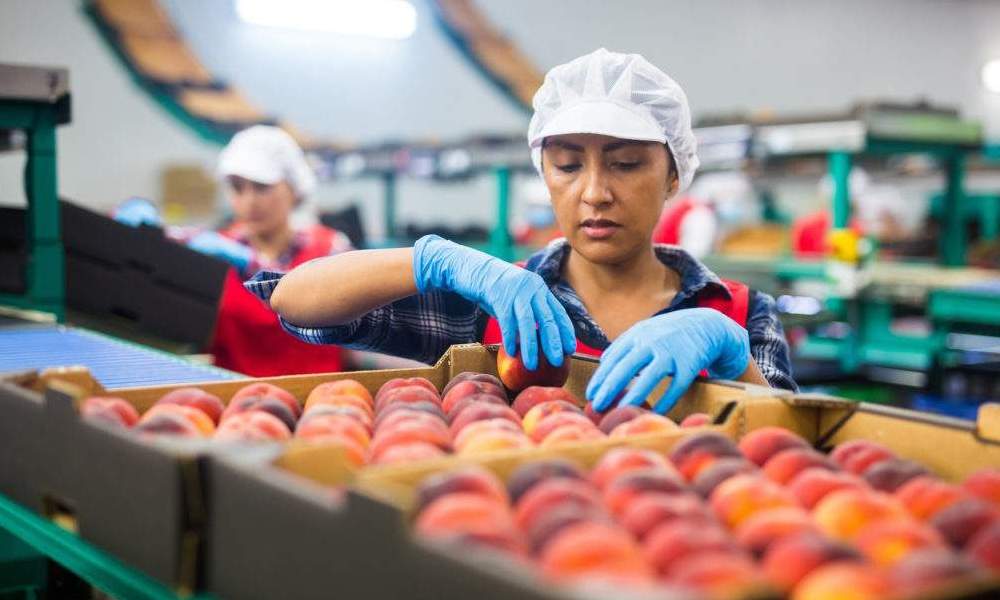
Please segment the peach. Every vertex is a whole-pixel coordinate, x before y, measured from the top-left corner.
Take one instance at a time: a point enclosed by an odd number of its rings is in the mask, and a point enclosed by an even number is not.
[[[533,521],[526,533],[531,551],[537,554],[563,529],[580,522],[596,522],[608,525],[613,525],[613,520],[603,510],[593,507],[572,504],[565,506],[557,506],[541,515]]]
[[[425,506],[416,519],[414,527],[417,534],[429,537],[440,537],[450,534],[467,533],[508,535],[514,537],[516,533],[508,506],[495,498],[472,492],[454,492],[440,496]]]
[[[620,424],[613,429],[609,435],[610,437],[615,438],[658,433],[666,433],[675,431],[678,427],[676,423],[664,416],[653,413],[646,413]]]
[[[557,507],[573,505],[588,508],[603,509],[599,493],[590,484],[582,480],[566,478],[556,478],[539,482],[524,493],[514,506],[514,521],[522,531],[527,531],[538,518],[545,513]]]
[[[818,529],[808,513],[800,507],[781,507],[756,513],[739,525],[735,532],[735,538],[738,544],[755,556],[762,556],[772,544],[786,537],[800,534],[813,532],[818,533]]]
[[[549,400],[531,407],[521,420],[525,432],[531,437],[535,428],[543,419],[557,412],[571,412],[583,415],[582,409],[575,404],[561,400]]]
[[[731,537],[719,526],[710,522],[698,521],[690,522],[679,518],[661,524],[648,533],[643,542],[642,547],[645,558],[660,575],[669,577],[675,567],[686,557],[704,553],[729,552],[738,552],[739,548]]]
[[[647,492],[683,493],[688,491],[685,482],[671,469],[665,469],[657,467],[650,467],[628,471],[621,474],[611,480],[603,490],[603,499],[605,505],[613,515],[620,518],[628,507],[629,503],[640,495]]]
[[[429,428],[440,430],[450,436],[450,432],[446,423],[441,419],[429,413],[417,411],[395,411],[388,417],[382,420],[379,425],[375,430],[375,435],[395,428],[404,423],[414,423],[421,424]]]
[[[488,431],[503,430],[524,435],[520,426],[506,419],[496,418],[472,422],[461,430],[453,439],[453,447],[456,452],[460,452],[468,442],[483,433]]]
[[[203,411],[217,426],[226,407],[218,397],[199,388],[187,387],[170,391],[158,400],[156,404],[176,404],[193,407]]]
[[[352,418],[338,415],[321,415],[313,418],[300,425],[295,432],[295,438],[314,440],[324,440],[332,438],[348,437],[353,440],[363,448],[367,448],[370,442],[370,437],[362,425]]]
[[[315,390],[307,399],[304,409],[306,411],[313,407],[320,405],[343,406],[353,406],[366,413],[370,416],[374,417],[374,411],[371,405],[363,399],[353,394],[342,394],[322,393],[316,394]]]
[[[868,468],[877,463],[895,457],[894,453],[883,445],[866,440],[853,440],[839,445],[830,453],[830,458],[843,469],[857,475],[862,475]]]
[[[149,435],[167,435],[185,437],[205,437],[203,432],[194,421],[179,411],[161,411],[154,413],[151,409],[132,429],[137,432]],[[186,408],[178,406],[176,408]],[[194,409],[189,410],[199,412]],[[201,415],[207,419],[206,415]]]
[[[763,584],[762,578],[751,560],[742,554],[731,551],[702,552],[679,560],[672,568],[669,581],[674,584],[714,596],[732,595]]]
[[[908,481],[916,477],[928,474],[927,468],[913,461],[896,458],[891,458],[886,460],[878,462],[867,469],[862,477],[872,488],[883,492],[892,493]]]
[[[454,385],[447,394],[442,397],[441,406],[442,410],[447,413],[451,411],[455,403],[469,396],[478,395],[493,395],[507,405],[507,397],[502,388],[492,383],[486,382],[467,380]]]
[[[562,425],[549,433],[544,438],[539,444],[539,448],[551,448],[590,441],[603,440],[606,436],[597,429],[593,424],[588,422],[586,426],[578,424],[570,424]]]
[[[699,472],[717,459],[725,456],[738,457],[743,456],[739,449],[733,441],[721,433],[711,431],[695,432],[674,446],[669,455],[671,461],[687,481],[693,481]]]
[[[226,416],[226,414],[237,401],[245,397],[256,396],[276,399],[285,404],[296,419],[302,414],[302,408],[293,394],[275,385],[269,383],[259,382],[242,387],[232,396],[220,420]]]
[[[819,468],[808,468],[798,473],[787,485],[787,489],[798,499],[799,503],[807,509],[811,509],[828,494],[838,490],[847,489],[864,490],[869,489],[868,485],[860,478],[855,475],[839,471],[832,471],[821,467]]]
[[[446,456],[446,452],[437,446],[427,442],[407,442],[390,446],[383,450],[377,458],[371,462],[377,464],[406,463],[415,462]]]
[[[381,396],[395,389],[407,387],[421,387],[434,394],[437,399],[440,400],[437,388],[428,379],[421,377],[412,377],[410,378],[395,378],[388,381],[381,386],[374,397],[374,401],[377,409]]]
[[[972,537],[967,544],[966,549],[967,555],[974,561],[987,568],[1000,572],[1000,523],[993,523]]]
[[[511,407],[523,418],[533,407],[545,402],[559,400],[579,407],[581,403],[572,393],[560,387],[530,386],[521,391],[516,397]]]
[[[347,417],[353,419],[363,426],[368,434],[371,435],[373,430],[371,417],[355,407],[349,406],[341,406],[319,405],[305,411],[297,424],[297,427],[301,426],[313,418],[323,415],[335,415]]]
[[[943,539],[933,528],[915,521],[890,520],[885,522],[870,524],[855,540],[854,545],[873,563],[885,566],[893,564],[915,550],[929,548],[948,548]]]
[[[846,489],[833,492],[824,497],[814,508],[813,515],[822,532],[836,539],[848,541],[853,539],[872,523],[894,520],[906,520],[910,517],[898,500],[889,495],[878,492]]]
[[[755,514],[773,508],[798,506],[796,500],[785,490],[770,480],[758,474],[745,474],[734,476],[717,486],[710,498],[710,504],[717,517],[730,528],[734,529]]]
[[[712,416],[705,413],[692,413],[686,417],[679,423],[679,427],[688,428],[699,427],[712,424]]]
[[[490,383],[498,387],[502,388],[502,384],[496,376],[485,373],[480,373],[468,371],[464,371],[454,376],[445,386],[441,391],[442,398],[447,395],[455,385],[465,381],[476,381]]]
[[[881,600],[896,590],[891,587],[883,573],[873,566],[858,563],[853,562],[833,562],[820,566],[804,577],[794,589],[791,595],[791,600]]]
[[[895,594],[908,598],[927,595],[934,590],[961,581],[967,581],[982,574],[975,563],[966,557],[945,549],[931,548],[913,552],[902,558],[891,567],[888,573],[888,580]]]
[[[529,438],[521,432],[515,432],[497,429],[492,431],[485,431],[473,437],[468,438],[463,445],[460,452],[461,456],[469,456],[507,450],[515,450],[531,448],[533,444]]]
[[[455,419],[455,417],[467,407],[474,404],[493,404],[506,407],[507,403],[505,400],[493,394],[473,394],[462,398],[452,404],[446,414],[446,418],[449,422]]]
[[[863,563],[863,558],[854,548],[813,532],[789,536],[776,541],[768,547],[761,564],[764,574],[773,585],[786,592],[795,587],[804,577],[825,564],[854,562]]]
[[[566,459],[552,458],[553,459],[538,460],[525,463],[516,468],[508,478],[507,487],[513,502],[517,503],[522,496],[536,485],[544,481],[560,478],[576,480],[585,480],[585,475],[577,464]]]
[[[214,439],[225,441],[283,441],[292,438],[291,432],[281,420],[267,412],[260,412],[252,411],[232,415],[224,420],[216,431]]]
[[[824,468],[830,470],[836,470],[836,465],[825,456],[810,448],[790,448],[773,455],[762,468],[762,472],[773,481],[783,485],[789,482],[802,471],[809,468]]]
[[[964,499],[969,496],[962,488],[939,480],[931,476],[919,476],[912,479],[899,488],[894,494],[913,516],[921,520],[927,520],[940,510],[960,500]]]
[[[975,496],[993,503],[995,505],[1000,506],[1000,469],[984,469],[972,474],[962,483],[961,487],[966,491]]]
[[[513,393],[517,393],[531,386],[558,387],[563,386],[568,378],[570,369],[570,357],[565,355],[562,365],[558,367],[551,365],[543,352],[539,348],[537,369],[529,371],[522,361],[519,353],[512,356],[508,355],[501,344],[497,357],[497,370],[499,378],[505,387]]]
[[[384,408],[374,419],[374,428],[377,429],[383,421],[397,412],[416,413],[424,413],[444,421],[446,418],[439,405],[433,402],[422,401],[413,403],[400,403],[392,404]]]
[[[140,419],[138,425],[142,425],[144,421],[155,419],[157,414],[166,413],[179,414],[193,423],[202,436],[210,436],[214,433],[216,428],[214,423],[208,415],[202,411],[189,405],[171,404],[157,404],[144,413]]]
[[[254,411],[259,412],[267,412],[282,421],[290,431],[295,431],[297,418],[288,407],[287,403],[274,397],[262,396],[245,396],[232,400],[223,414],[220,423],[237,414]]]
[[[714,517],[709,511],[705,504],[689,494],[653,492],[647,492],[639,495],[629,502],[627,507],[621,515],[621,524],[641,542],[654,528],[661,524],[679,519],[688,522],[703,521],[709,523],[714,522]]]
[[[935,513],[929,522],[956,549],[964,548],[968,541],[979,531],[995,523],[1000,521],[1000,509],[988,502],[978,498],[967,498],[955,502]]]
[[[770,426],[754,430],[743,437],[739,444],[739,448],[743,455],[758,466],[763,466],[771,457],[784,450],[792,448],[799,448],[806,449],[811,448],[810,444],[803,438],[787,429],[775,426]]]
[[[453,436],[457,436],[461,432],[463,428],[472,423],[477,421],[500,418],[508,420],[517,425],[521,425],[520,417],[510,407],[486,403],[475,403],[466,407],[451,421],[450,430]]]
[[[397,387],[379,395],[375,403],[375,413],[379,414],[389,406],[396,403],[403,403],[407,404],[429,402],[440,404],[440,399],[436,393],[428,390],[422,386],[406,386],[402,387]]]
[[[447,432],[421,423],[404,422],[392,429],[384,429],[372,438],[369,448],[369,455],[372,460],[377,460],[380,454],[387,448],[397,444],[413,442],[425,442],[433,444],[446,451],[450,449],[451,439]]]
[[[724,457],[716,460],[699,472],[692,482],[692,488],[703,498],[709,498],[716,487],[724,481],[736,475],[756,472],[757,466],[746,459],[738,457]]]
[[[606,434],[610,434],[617,426],[650,412],[648,410],[632,405],[619,406],[609,411],[602,416],[598,427]],[[591,406],[588,402],[588,407]]]
[[[374,401],[370,392],[358,381],[351,379],[344,379],[340,380],[324,382],[314,387],[307,397],[303,408],[307,410],[312,403],[329,396],[336,396],[347,395],[355,397],[362,401],[371,410],[374,406]]]
[[[540,563],[543,574],[552,579],[561,580],[595,577],[630,582],[650,580],[654,574],[644,559],[642,551],[627,532],[615,526],[599,522],[583,521],[562,528],[545,546],[541,554]]]
[[[596,464],[590,474],[590,481],[599,489],[603,489],[614,479],[624,473],[634,470],[652,467],[664,469],[673,469],[663,455],[650,450],[620,447],[612,449],[605,453]]]
[[[540,442],[556,429],[566,425],[577,425],[595,432],[604,437],[601,433],[585,415],[573,412],[564,411],[552,413],[544,417],[534,425],[530,437],[536,442]]]
[[[492,472],[477,466],[471,466],[450,471],[434,474],[424,479],[417,488],[414,512],[418,513],[438,498],[445,495],[458,492],[479,494],[487,498],[491,498],[504,505],[509,505],[509,500],[506,489],[498,478]]]
[[[140,417],[136,408],[126,400],[118,397],[105,397],[93,396],[85,399],[80,406],[80,413],[84,418],[104,421],[128,428],[133,426],[138,422]]]

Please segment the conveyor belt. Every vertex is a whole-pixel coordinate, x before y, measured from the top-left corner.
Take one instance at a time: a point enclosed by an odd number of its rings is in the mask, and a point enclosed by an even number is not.
[[[26,325],[0,328],[0,372],[42,369],[49,367],[79,365],[87,367],[98,381],[106,388],[113,388],[210,381],[241,378],[241,375],[206,365],[196,364],[168,354],[124,342],[86,330],[54,325]]]

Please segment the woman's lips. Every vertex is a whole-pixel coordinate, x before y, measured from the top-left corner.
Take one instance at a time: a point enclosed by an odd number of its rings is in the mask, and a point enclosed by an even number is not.
[[[581,222],[581,228],[585,235],[592,239],[599,240],[610,238],[621,226],[616,222],[605,219],[588,219]]]

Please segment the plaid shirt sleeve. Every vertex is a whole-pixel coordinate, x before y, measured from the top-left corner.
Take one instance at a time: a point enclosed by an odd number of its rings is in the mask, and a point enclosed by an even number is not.
[[[792,376],[788,344],[780,321],[777,315],[774,299],[770,295],[754,290],[750,299],[747,329],[749,334],[751,354],[764,377],[772,387],[798,391],[798,387]]]
[[[379,352],[431,364],[437,361],[450,345],[480,341],[488,315],[474,303],[456,294],[443,292],[433,292],[410,296],[369,312],[351,323],[327,327],[299,327],[279,317],[282,327],[291,334],[309,343],[318,344],[335,344],[353,349]],[[261,271],[243,284],[247,290],[267,302],[283,273]]]

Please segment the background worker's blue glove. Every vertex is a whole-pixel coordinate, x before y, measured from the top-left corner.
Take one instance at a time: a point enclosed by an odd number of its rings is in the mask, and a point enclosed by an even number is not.
[[[134,197],[126,200],[118,205],[114,210],[112,216],[117,222],[134,227],[144,224],[158,226],[162,226],[162,220],[157,209],[152,202],[147,199],[139,197]]]
[[[188,243],[188,247],[197,251],[214,257],[229,263],[241,271],[245,270],[252,258],[253,254],[250,248],[238,242],[213,231],[205,231],[193,237]]]
[[[669,411],[703,368],[712,378],[735,379],[744,373],[751,359],[748,332],[737,323],[720,312],[709,308],[693,308],[671,312],[638,322],[626,331],[607,348],[587,387],[586,396],[598,412],[606,409],[637,373],[641,374],[619,404],[639,405],[666,375],[674,378],[653,409],[662,415]]]
[[[519,338],[522,362],[530,371],[538,367],[538,341],[540,337],[543,352],[552,365],[561,366],[564,356],[575,351],[576,341],[572,323],[564,308],[552,294],[540,275],[431,234],[418,239],[413,249],[413,269],[417,288],[421,293],[433,290],[451,291],[477,303],[497,319],[500,326],[505,351],[512,356],[517,352]]]

